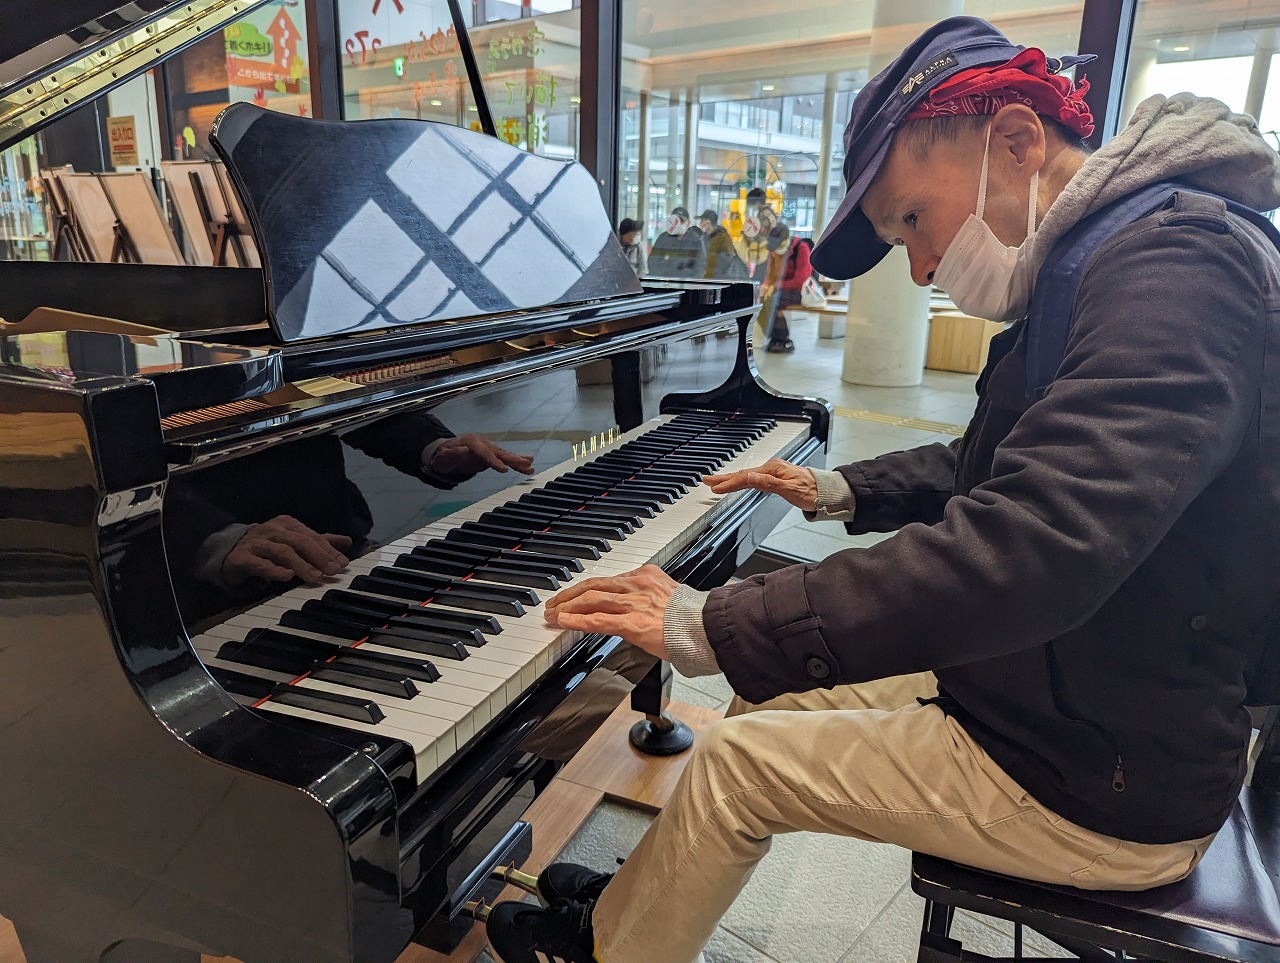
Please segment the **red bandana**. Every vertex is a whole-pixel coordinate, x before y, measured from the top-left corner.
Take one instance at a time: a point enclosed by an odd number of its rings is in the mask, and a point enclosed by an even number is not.
[[[1042,50],[1028,47],[1005,64],[961,71],[934,88],[925,99],[906,116],[910,120],[960,115],[991,116],[1008,104],[1021,103],[1031,108],[1039,115],[1056,120],[1083,138],[1094,131],[1093,117],[1083,98],[1090,85],[1084,78],[1077,84],[1051,70]]]

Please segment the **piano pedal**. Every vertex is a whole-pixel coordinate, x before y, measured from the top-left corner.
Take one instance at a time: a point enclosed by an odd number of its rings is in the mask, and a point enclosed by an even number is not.
[[[517,869],[514,863],[506,866],[495,867],[490,874],[490,878],[502,881],[534,895],[538,895],[537,877]]]
[[[486,923],[491,912],[491,908],[482,897],[481,899],[465,902],[458,912],[460,916],[468,917],[482,923]]]

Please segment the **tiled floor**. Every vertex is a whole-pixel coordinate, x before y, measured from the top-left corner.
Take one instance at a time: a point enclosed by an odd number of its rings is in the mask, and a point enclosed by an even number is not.
[[[827,463],[829,468],[889,452],[936,443],[949,444],[956,435],[867,421],[841,414],[839,409],[862,410],[964,426],[971,417],[976,399],[973,375],[925,371],[922,385],[906,388],[875,388],[846,384],[840,380],[844,341],[817,339],[817,322],[803,317],[792,321],[792,336],[798,350],[792,355],[760,354],[757,359],[761,374],[772,387],[781,392],[825,398],[838,410],[833,421]],[[865,547],[882,539],[882,535],[848,536],[838,523],[807,524],[799,510],[793,510],[764,543],[768,548],[815,560],[849,547]]]
[[[771,851],[727,915],[705,952],[708,963],[907,963],[915,959],[923,902],[908,889],[910,853],[900,848],[833,836],[799,833],[777,838]],[[892,389],[854,386],[840,382],[843,342],[818,340],[816,320],[793,321],[794,355],[760,355],[758,364],[767,383],[782,392],[823,397],[839,408],[894,414],[963,425],[973,412],[974,376],[926,371],[922,386]],[[955,436],[837,415],[833,424],[828,467],[935,442],[950,443]],[[616,857],[628,854],[650,823],[649,816],[611,804],[598,809],[561,857],[611,871]],[[765,542],[768,547],[816,560],[842,549],[868,546],[886,536],[847,536],[839,524],[812,525],[794,510]],[[1012,954],[1012,932],[961,912],[954,930],[970,949],[993,955]],[[733,694],[722,676],[677,680],[674,694],[678,700],[709,707],[725,707]],[[1046,942],[1029,936],[1026,950],[1049,952]]]

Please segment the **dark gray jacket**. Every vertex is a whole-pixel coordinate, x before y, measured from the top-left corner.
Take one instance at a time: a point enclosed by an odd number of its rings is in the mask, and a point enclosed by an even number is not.
[[[1030,406],[1025,395],[1025,347],[1021,323],[994,340],[974,419],[958,443],[893,454],[840,469],[857,498],[851,533],[899,530],[896,536],[864,551],[850,551],[711,592],[702,620],[719,664],[737,693],[749,699],[935,669],[943,691],[941,703],[1011,777],[1052,810],[1086,828],[1131,841],[1155,843],[1197,838],[1216,832],[1229,812],[1244,774],[1248,733],[1244,676],[1280,614],[1280,448],[1274,434],[1280,415],[1280,384],[1264,385],[1263,363],[1269,337],[1277,365],[1280,257],[1257,229],[1225,213],[1222,202],[1189,193],[1113,237],[1092,261],[1078,293],[1066,358],[1046,398]],[[1260,415],[1264,403],[1272,407],[1271,438],[1263,439]]]

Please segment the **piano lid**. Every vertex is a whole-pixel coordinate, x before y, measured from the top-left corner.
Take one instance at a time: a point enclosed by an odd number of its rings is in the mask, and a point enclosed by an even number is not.
[[[72,109],[122,83],[270,0],[0,0],[0,149],[11,146]]]
[[[228,107],[215,123],[209,139],[226,162],[249,213],[263,261],[271,323],[282,342],[360,333],[408,325],[585,302],[643,293],[608,220],[594,179],[579,164],[535,156],[487,135],[447,125],[409,120],[330,122],[290,117],[243,103]]]

